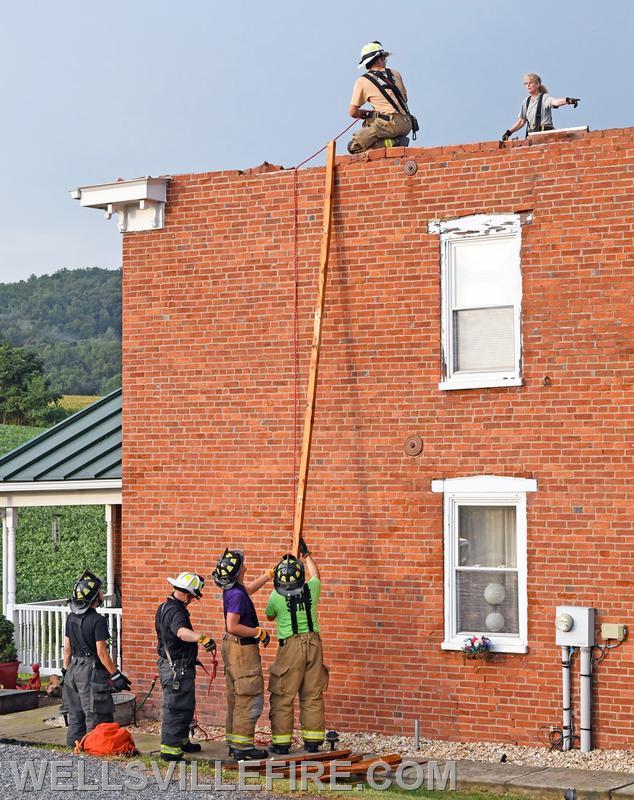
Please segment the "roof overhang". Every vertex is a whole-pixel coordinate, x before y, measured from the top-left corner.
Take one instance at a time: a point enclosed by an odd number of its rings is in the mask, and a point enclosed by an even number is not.
[[[121,505],[122,485],[121,479],[104,480],[0,482],[0,508],[46,506],[99,505]]]
[[[118,227],[121,232],[142,231],[164,228],[164,211],[167,195],[167,185],[170,179],[169,175],[160,177],[144,177],[128,180],[120,180],[111,183],[79,187],[69,192],[72,198],[80,201],[80,206],[103,210],[108,220],[114,213],[118,214]]]

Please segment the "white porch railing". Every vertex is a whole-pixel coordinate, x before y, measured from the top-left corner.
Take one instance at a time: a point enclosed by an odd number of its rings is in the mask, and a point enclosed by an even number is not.
[[[65,599],[15,605],[15,636],[21,672],[30,672],[32,663],[39,663],[41,674],[46,675],[60,672],[63,665],[64,631],[67,617],[70,612]],[[122,608],[102,607],[97,611],[106,617],[111,637],[110,653],[118,668],[122,668],[121,634]]]

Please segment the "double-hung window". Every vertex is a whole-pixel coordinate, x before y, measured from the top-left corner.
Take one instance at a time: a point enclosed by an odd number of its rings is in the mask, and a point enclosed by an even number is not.
[[[521,385],[521,302],[522,292],[520,262],[521,219],[519,214],[501,215],[475,215],[447,221],[430,223],[429,232],[440,234],[441,259],[442,335],[442,373],[439,388],[446,390]]]
[[[432,481],[432,491],[444,493],[445,626],[443,649],[458,650],[470,634],[485,635],[491,640],[494,651],[522,653],[527,651],[527,632],[526,493],[536,491],[536,481],[532,479],[485,476]]]

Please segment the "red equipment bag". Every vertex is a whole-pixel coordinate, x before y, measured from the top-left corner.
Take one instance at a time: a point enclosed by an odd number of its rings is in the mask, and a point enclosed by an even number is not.
[[[100,723],[80,740],[76,741],[74,753],[79,754],[83,752],[89,755],[98,756],[121,755],[134,755],[138,753],[131,733],[117,723]]]

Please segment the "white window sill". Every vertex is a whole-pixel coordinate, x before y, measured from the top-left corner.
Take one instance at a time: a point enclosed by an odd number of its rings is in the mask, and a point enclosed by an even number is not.
[[[495,653],[524,654],[528,652],[528,647],[526,643],[516,640],[502,641],[504,640],[496,640],[489,636],[492,642],[492,646],[490,652]],[[464,640],[469,635],[466,634],[458,639],[446,640],[441,643],[441,649],[448,651],[461,651]]]
[[[488,377],[474,375],[467,377],[453,377],[445,381],[441,381],[438,385],[439,390],[451,390],[474,389],[500,387],[519,386],[523,385],[523,379],[520,377],[509,377],[505,378],[500,376]]]

